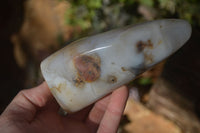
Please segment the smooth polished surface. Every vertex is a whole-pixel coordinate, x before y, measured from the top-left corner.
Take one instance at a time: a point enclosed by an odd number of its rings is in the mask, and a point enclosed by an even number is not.
[[[62,108],[68,112],[75,112],[89,105],[110,92],[134,79],[135,77],[172,54],[177,50],[190,38],[191,32],[191,26],[187,21],[178,19],[163,19],[125,27],[78,40],[58,51],[50,56],[41,63],[41,69],[44,77],[52,93]]]

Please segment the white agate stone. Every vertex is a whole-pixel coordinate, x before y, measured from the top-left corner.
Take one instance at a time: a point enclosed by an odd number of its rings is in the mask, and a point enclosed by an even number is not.
[[[182,46],[190,38],[191,32],[191,27],[188,21],[176,19],[165,19],[163,20],[158,20],[121,28],[100,34],[78,40],[58,51],[50,56],[41,63],[41,67],[42,73],[52,93],[62,108],[68,112],[75,112],[91,104],[115,89],[131,81],[138,75],[169,56]]]

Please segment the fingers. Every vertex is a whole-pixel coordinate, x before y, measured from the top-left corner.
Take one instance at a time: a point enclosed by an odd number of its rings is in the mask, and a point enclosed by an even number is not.
[[[50,92],[46,83],[45,82],[43,83],[37,87],[30,89],[24,90],[19,92],[17,95],[8,106],[4,112],[3,111],[3,115],[6,115],[13,118],[14,119],[20,119],[30,121],[33,119],[36,112],[39,108],[45,106],[48,101],[52,99],[52,96]]]
[[[106,109],[110,99],[111,95],[109,95],[96,102],[94,106],[90,112],[87,119],[86,118],[86,123],[89,128],[90,128],[91,132],[96,132],[97,129],[99,125],[100,121],[101,121]]]
[[[108,105],[105,113],[101,121],[98,131],[98,133],[113,133],[117,132],[118,126],[122,115],[125,107],[128,96],[128,89],[124,86],[122,87],[121,87],[112,93],[110,101]]]

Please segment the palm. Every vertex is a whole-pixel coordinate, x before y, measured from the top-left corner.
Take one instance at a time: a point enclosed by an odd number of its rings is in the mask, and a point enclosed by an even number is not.
[[[83,133],[87,133],[89,132],[89,128],[85,123],[83,118],[74,118],[70,115],[71,116],[61,116],[61,115],[57,113],[59,109],[60,108],[55,105],[53,107],[51,102],[51,105],[49,105],[39,112],[35,118],[31,123],[31,124],[27,126],[27,131],[32,131],[33,133],[37,132],[38,133],[65,133],[66,131],[69,132],[78,133],[82,132]],[[84,112],[86,112],[85,110]],[[74,113],[73,115],[75,115]],[[36,127],[38,128],[35,128]],[[77,128],[78,127],[80,128]]]

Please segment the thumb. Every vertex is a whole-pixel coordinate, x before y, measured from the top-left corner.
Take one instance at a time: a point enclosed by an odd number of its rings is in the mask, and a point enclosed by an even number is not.
[[[20,91],[15,97],[2,114],[2,116],[4,116],[11,119],[17,120],[21,120],[30,122],[34,117],[38,109],[45,106],[47,102],[53,98],[49,89],[45,81],[42,84],[34,88]]]

